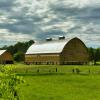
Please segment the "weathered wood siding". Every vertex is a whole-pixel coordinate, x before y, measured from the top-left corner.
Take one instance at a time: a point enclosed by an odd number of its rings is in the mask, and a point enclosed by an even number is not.
[[[11,54],[10,53],[6,51],[6,52],[1,55],[0,57],[0,61],[1,65],[3,63],[13,63],[13,58]]]
[[[63,64],[76,64],[74,63],[79,64],[84,64],[88,62],[89,60],[89,55],[87,49],[87,48],[82,41],[76,38],[75,38],[71,40],[67,43],[62,52],[61,55],[60,63]]]
[[[60,60],[60,58],[59,54],[39,54],[35,55],[25,55],[25,59],[26,57],[25,62],[27,62],[35,64],[59,64]]]

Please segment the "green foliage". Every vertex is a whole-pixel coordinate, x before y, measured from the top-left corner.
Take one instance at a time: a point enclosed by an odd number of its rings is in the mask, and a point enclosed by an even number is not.
[[[0,70],[0,98],[2,98],[4,100],[19,100],[19,96],[18,91],[19,90],[18,85],[23,82],[23,79],[15,74],[13,72],[12,74],[12,69],[9,67],[4,67],[3,69],[3,66]]]
[[[89,48],[89,53],[90,61],[93,61],[94,59],[94,49],[93,48]]]
[[[89,48],[88,52],[89,50],[90,61],[94,62],[95,65],[97,61],[100,61],[100,48],[95,49],[93,48]]]
[[[14,54],[14,60],[18,62],[24,61],[24,56],[26,55],[22,52],[18,52]]]
[[[95,55],[94,57],[95,65],[97,61],[100,61],[100,49],[96,49],[95,51]]]

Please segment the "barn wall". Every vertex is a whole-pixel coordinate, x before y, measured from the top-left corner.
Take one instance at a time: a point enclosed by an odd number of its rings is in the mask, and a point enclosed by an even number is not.
[[[83,64],[88,62],[89,58],[88,52],[86,47],[82,41],[78,39],[75,38],[75,39],[70,40],[66,45],[63,50],[61,54],[61,59],[60,60],[61,64]]]
[[[59,54],[39,54],[37,55],[25,55],[25,62],[27,63],[40,64],[59,64],[60,60],[60,58]]]

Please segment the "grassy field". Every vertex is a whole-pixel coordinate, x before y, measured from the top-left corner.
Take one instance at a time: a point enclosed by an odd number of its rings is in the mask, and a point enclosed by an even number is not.
[[[24,78],[25,82],[19,86],[20,88],[19,92],[20,98],[20,100],[100,100],[100,68],[99,64],[98,66],[65,66],[67,65],[62,66],[48,65],[49,66],[44,65],[40,66],[39,65],[35,66],[36,65],[29,65],[17,64],[15,65],[8,65],[12,67],[13,67],[13,71]],[[81,71],[79,74],[75,73],[72,72],[72,69],[76,69],[77,68]],[[57,68],[57,73],[56,71]]]

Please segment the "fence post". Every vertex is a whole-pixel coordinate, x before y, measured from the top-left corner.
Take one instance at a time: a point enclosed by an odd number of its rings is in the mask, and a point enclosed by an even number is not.
[[[56,67],[56,71],[57,73],[57,69]]]

